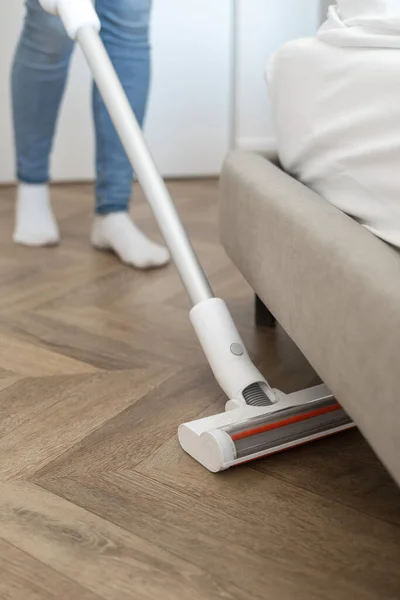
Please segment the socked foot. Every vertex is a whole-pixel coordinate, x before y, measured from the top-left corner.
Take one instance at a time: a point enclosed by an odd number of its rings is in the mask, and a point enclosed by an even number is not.
[[[111,250],[125,263],[133,267],[140,269],[149,269],[162,267],[169,263],[170,259],[168,251],[163,247],[155,243],[145,236],[136,226],[132,221],[127,212],[119,212],[101,216],[96,216],[94,221],[91,238],[92,245],[97,249],[104,250]]]
[[[13,237],[15,243],[35,247],[55,245],[59,243],[60,239],[59,229],[51,207],[49,190],[48,185],[20,184],[17,193],[15,227]]]

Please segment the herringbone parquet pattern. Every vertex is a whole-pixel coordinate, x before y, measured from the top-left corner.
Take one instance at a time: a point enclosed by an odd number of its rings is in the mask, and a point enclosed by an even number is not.
[[[176,438],[177,424],[204,414],[223,411],[224,401],[211,375],[189,324],[186,298],[173,267],[157,272],[139,273],[122,266],[113,256],[92,251],[88,244],[92,189],[88,186],[67,186],[54,189],[56,211],[64,237],[60,248],[32,250],[12,246],[13,189],[0,192],[0,600],[235,600],[400,599],[400,494],[358,433],[352,432],[217,476],[210,475],[180,451]],[[257,331],[253,326],[252,293],[217,244],[216,185],[214,181],[170,183],[183,218],[217,293],[227,299],[250,351],[275,386],[289,391],[313,384],[316,375],[282,331]],[[155,236],[156,229],[138,191],[134,212],[141,225]]]

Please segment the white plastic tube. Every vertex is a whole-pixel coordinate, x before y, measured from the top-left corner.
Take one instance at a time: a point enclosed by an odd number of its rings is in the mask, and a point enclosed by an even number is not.
[[[97,85],[128,156],[168,247],[186,290],[193,305],[213,297],[213,293],[181,222],[165,183],[158,170],[144,140],[142,132],[108,55],[97,32],[92,27],[83,27],[77,33],[77,40],[87,60]]]

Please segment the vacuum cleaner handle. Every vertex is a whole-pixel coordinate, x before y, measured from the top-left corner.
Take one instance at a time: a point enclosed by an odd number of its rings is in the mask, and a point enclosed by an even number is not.
[[[85,56],[105,104],[167,245],[192,304],[191,319],[201,344],[216,378],[229,399],[245,404],[270,404],[276,401],[275,393],[252,362],[224,302],[215,298],[178,215],[165,183],[158,170],[148,149],[133,111],[99,35],[100,22],[90,0],[39,0],[44,9],[60,16],[70,37],[77,40]]]

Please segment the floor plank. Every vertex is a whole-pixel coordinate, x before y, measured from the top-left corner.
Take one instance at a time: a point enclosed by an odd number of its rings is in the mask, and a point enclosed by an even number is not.
[[[227,593],[215,580],[202,570],[160,548],[156,542],[147,541],[58,497],[28,483],[9,483],[0,488],[0,534],[3,539],[21,549],[43,563],[107,600],[122,600],[136,598],[147,600],[162,598],[166,600],[197,600],[205,598],[234,600],[235,596]]]
[[[154,387],[162,383],[169,376],[169,371],[165,369],[158,371],[151,367],[151,370],[141,369],[125,372],[48,378],[28,379],[15,384],[11,389],[3,391],[0,396],[0,405],[5,406],[5,412],[11,422],[0,441],[0,453],[2,460],[0,467],[0,479],[28,477],[67,451],[76,444],[144,396]],[[19,400],[18,410],[13,404],[14,397]],[[35,402],[40,402],[40,410]],[[24,410],[28,411],[24,418]]]
[[[0,539],[0,599],[5,600],[100,600],[100,597],[72,580],[61,575],[55,570],[48,567],[36,559]]]
[[[270,460],[261,460],[252,467],[263,474],[272,475],[284,481],[289,482],[301,488],[335,500],[369,515],[400,526],[400,491],[358,431],[350,431],[340,436],[308,446],[301,447],[287,455],[276,455]]]
[[[6,333],[1,333],[0,327],[0,366],[5,370],[10,369],[15,373],[20,375],[36,377],[42,377],[56,375],[69,375],[96,372],[100,370],[89,364],[64,356],[58,352],[39,347],[38,345],[19,338],[20,337]]]

